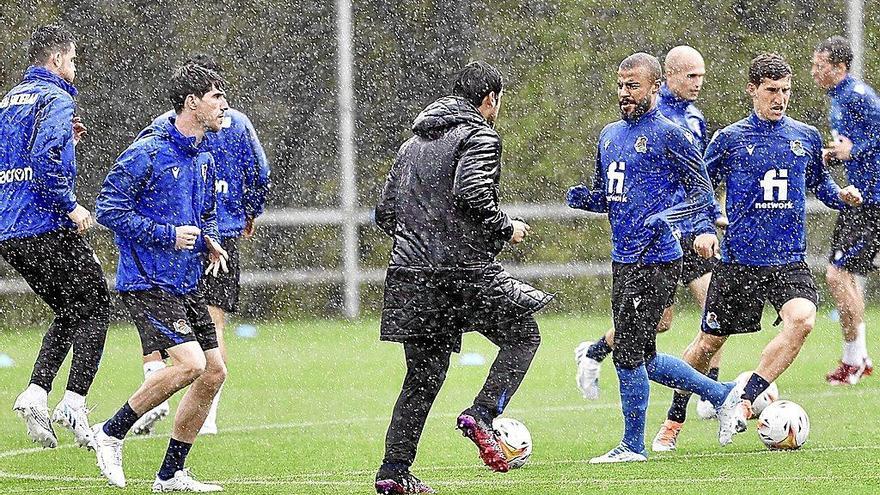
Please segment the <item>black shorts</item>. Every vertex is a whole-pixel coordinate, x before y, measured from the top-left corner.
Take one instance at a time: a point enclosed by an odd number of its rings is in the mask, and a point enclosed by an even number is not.
[[[634,368],[644,363],[646,359],[656,353],[656,329],[664,311],[670,304],[680,276],[681,259],[666,263],[652,264],[630,263],[612,263],[612,310],[615,333],[613,363],[624,368]]]
[[[180,296],[175,295],[160,289],[153,289],[144,291],[120,292],[121,297],[131,316],[139,333],[142,345],[143,354],[147,355],[153,352],[160,351],[188,342],[197,341],[204,352],[218,347],[218,343],[215,328],[204,300],[198,292]]]
[[[705,310],[701,327],[704,333],[719,336],[756,332],[761,329],[761,319],[765,301],[769,301],[778,313],[786,302],[796,298],[803,298],[818,304],[818,294],[814,279],[807,264],[802,262],[773,266],[754,266],[721,262],[716,266],[709,286]]]
[[[839,212],[831,243],[830,263],[851,273],[865,275],[877,269],[878,265],[875,259],[880,251],[880,206],[873,205],[854,208]]]
[[[718,262],[717,258],[711,258],[707,259],[697,254],[693,247],[696,235],[692,234],[687,234],[681,238],[680,243],[683,251],[682,266],[682,270],[679,282],[682,286],[686,286],[695,280],[712,271]]]
[[[221,245],[229,254],[228,265],[229,273],[219,270],[217,278],[209,274],[203,274],[200,281],[200,289],[207,305],[218,307],[228,313],[237,313],[240,290],[240,260],[237,245],[238,238],[233,237],[221,240]],[[206,256],[203,268],[203,272],[208,266],[209,261]]]

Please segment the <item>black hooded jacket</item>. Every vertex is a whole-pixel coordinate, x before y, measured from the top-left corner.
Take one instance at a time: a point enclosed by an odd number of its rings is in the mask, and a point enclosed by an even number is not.
[[[440,99],[430,105],[415,119],[412,129],[415,135],[402,145],[386,181],[382,196],[375,210],[376,224],[394,240],[390,266],[413,267],[475,267],[490,264],[513,234],[510,217],[500,209],[498,187],[501,169],[501,139],[473,105],[463,98],[448,96]]]

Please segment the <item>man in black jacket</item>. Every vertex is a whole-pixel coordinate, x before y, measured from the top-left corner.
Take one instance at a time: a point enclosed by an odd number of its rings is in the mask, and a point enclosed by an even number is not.
[[[518,244],[529,234],[530,226],[501,212],[498,196],[501,167],[501,141],[493,126],[501,104],[502,80],[499,70],[483,62],[473,62],[459,71],[451,95],[433,102],[416,119],[412,128],[415,135],[403,144],[388,176],[375,215],[377,225],[394,240],[386,281],[381,326],[381,340],[400,342],[404,345],[407,373],[387,432],[385,455],[374,484],[378,493],[434,493],[409,471],[429,411],[445,379],[452,352],[459,352],[464,331],[478,331],[500,348],[483,387],[472,405],[458,416],[457,428],[477,445],[482,461],[494,471],[507,472],[509,465],[496,440],[491,421],[501,414],[524,378],[541,340],[533,314],[545,306],[553,297],[511,277],[495,259],[505,243]]]

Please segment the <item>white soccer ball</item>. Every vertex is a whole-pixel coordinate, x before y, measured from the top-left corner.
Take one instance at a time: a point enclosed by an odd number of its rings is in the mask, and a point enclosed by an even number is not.
[[[496,439],[502,450],[510,468],[517,468],[521,467],[526,463],[530,456],[532,451],[532,441],[530,433],[524,424],[512,418],[499,418],[494,418],[492,426],[496,433]]]
[[[808,416],[802,407],[793,402],[785,400],[779,400],[766,407],[759,418],[757,431],[764,444],[771,450],[792,450],[797,449],[805,443],[809,435],[810,425]]]
[[[752,404],[753,417],[755,418],[759,417],[766,407],[775,401],[779,399],[779,391],[775,382],[772,382],[766,390],[756,398],[756,399]],[[752,373],[748,371],[740,374],[735,381],[741,390],[746,385]]]

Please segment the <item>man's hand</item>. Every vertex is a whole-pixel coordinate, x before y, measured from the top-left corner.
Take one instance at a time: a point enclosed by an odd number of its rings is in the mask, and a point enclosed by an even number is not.
[[[254,236],[255,232],[255,219],[251,217],[246,217],[245,226],[244,225],[243,235],[246,239],[250,239]]]
[[[848,161],[852,159],[852,155],[851,154],[853,146],[853,142],[846,136],[838,136],[836,140],[829,143],[829,147],[823,150],[823,158],[827,159],[830,158],[834,158],[843,161]],[[824,153],[826,149],[828,153]]]
[[[693,248],[697,253],[697,254],[706,259],[713,257],[718,253],[719,245],[717,235],[710,233],[705,233],[697,236],[694,242]]]
[[[87,128],[79,116],[74,116],[72,121],[73,127],[73,141],[75,147],[87,133],[88,129]]]
[[[532,228],[528,224],[522,221],[518,220],[512,220],[513,233],[509,241],[510,244],[515,245],[523,241],[527,236]]]
[[[78,203],[72,212],[68,213],[68,217],[76,224],[78,233],[83,233],[94,225],[94,221],[90,211]]]
[[[201,233],[201,230],[197,227],[189,225],[175,227],[176,240],[175,243],[175,249],[182,250],[190,250],[194,249],[195,243],[198,237]]]
[[[863,203],[863,199],[860,191],[855,186],[851,185],[840,190],[839,195],[840,199],[848,205],[852,207],[860,206]]]
[[[228,264],[228,254],[219,243],[215,241],[209,236],[205,235],[204,238],[209,251],[209,263],[207,268],[205,271],[205,275],[211,274],[214,278],[218,277],[221,269],[225,273],[229,273]]]

